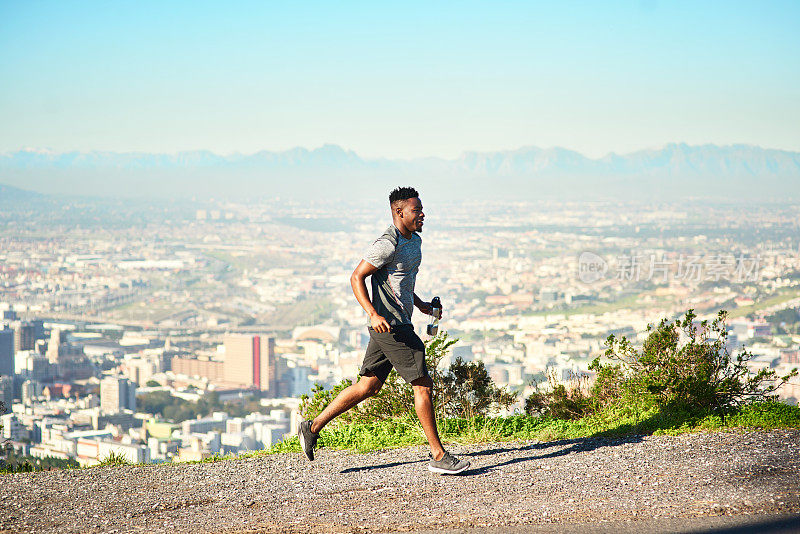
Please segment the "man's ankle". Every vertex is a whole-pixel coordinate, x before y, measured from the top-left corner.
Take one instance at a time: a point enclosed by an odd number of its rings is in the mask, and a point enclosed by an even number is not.
[[[317,434],[318,434],[321,429],[321,427],[320,427],[315,430],[315,420],[312,420],[311,422],[310,429],[312,433]]]
[[[441,449],[435,453],[433,452],[431,453],[434,461],[438,461],[441,460],[445,453],[444,449]]]

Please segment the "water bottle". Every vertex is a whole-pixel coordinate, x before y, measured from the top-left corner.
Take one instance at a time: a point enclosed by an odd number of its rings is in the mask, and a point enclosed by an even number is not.
[[[427,333],[429,336],[433,336],[437,335],[438,331],[439,320],[441,319],[442,312],[442,308],[440,300],[438,296],[437,296],[432,299],[431,304],[431,313],[430,320],[427,326]]]

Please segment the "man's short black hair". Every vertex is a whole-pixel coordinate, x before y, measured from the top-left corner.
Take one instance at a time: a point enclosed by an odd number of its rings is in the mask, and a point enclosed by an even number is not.
[[[398,187],[392,191],[389,196],[390,205],[392,205],[396,202],[400,201],[404,201],[413,198],[419,197],[419,193],[412,187]]]

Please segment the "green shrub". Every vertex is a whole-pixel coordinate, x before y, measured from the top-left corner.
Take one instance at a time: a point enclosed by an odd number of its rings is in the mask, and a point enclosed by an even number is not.
[[[746,427],[767,429],[780,428],[800,428],[800,407],[794,406],[779,402],[768,401],[761,403],[754,403],[743,407],[733,414],[726,418],[725,422],[728,426],[735,427]]]
[[[775,391],[788,380],[797,374],[796,370],[783,377],[777,377],[774,370],[763,369],[752,375],[747,365],[753,355],[743,347],[734,357],[726,346],[728,332],[725,323],[727,312],[721,310],[713,321],[702,321],[697,327],[693,310],[689,310],[684,317],[673,322],[663,319],[657,327],[648,326],[649,334],[640,350],[636,350],[625,337],[617,339],[612,335],[608,337],[606,357],[619,363],[613,366],[604,366],[597,360],[592,364],[605,388],[617,387],[623,394],[627,392],[637,397],[653,396],[658,405],[678,410],[713,411],[721,413],[748,403],[775,400]],[[685,342],[681,343],[681,333],[685,334]]]
[[[326,388],[317,382],[312,389],[311,396],[303,394],[300,398],[300,405],[299,410],[301,415],[304,419],[311,420],[322,412],[342,390],[353,384],[351,380],[345,379],[330,390],[324,389]],[[348,420],[353,416],[349,413],[359,408],[355,407],[341,416],[344,420]]]
[[[57,469],[70,469],[79,467],[78,462],[72,459],[66,459],[51,457],[47,457],[41,458],[29,456],[20,456],[12,449],[8,449],[4,458],[0,458],[0,473],[9,473],[30,472]]]
[[[124,455],[116,453],[112,451],[98,464],[98,467],[117,467],[127,465],[131,465],[131,463]]]
[[[25,458],[15,463],[10,463],[3,461],[0,465],[0,472],[5,474],[12,473],[16,473],[33,472],[37,470],[35,463],[32,459]]]
[[[568,419],[572,420],[579,419],[596,411],[597,407],[596,399],[592,395],[585,392],[586,386],[586,378],[574,375],[565,383],[557,379],[553,371],[547,374],[548,385],[546,389],[537,384],[535,390],[526,400],[524,409],[526,413],[559,419]]]
[[[516,400],[516,394],[494,384],[485,367],[483,362],[464,362],[459,356],[449,368],[447,372],[440,375],[435,403],[437,413],[441,419],[451,417],[469,418],[477,416],[484,416],[495,413],[502,408],[509,408]]]
[[[438,418],[453,417],[469,417],[492,414],[513,404],[516,399],[516,395],[494,385],[482,362],[466,363],[459,358],[443,373],[440,369],[440,363],[456,340],[449,337],[444,331],[426,343],[426,364],[433,381],[433,405]],[[378,394],[341,415],[339,421],[347,423],[357,422],[365,423],[396,418],[415,417],[413,389],[393,369]],[[328,390],[318,384],[313,388],[311,396],[301,395],[300,414],[307,419],[313,419],[344,389],[354,383],[348,379]]]
[[[775,371],[767,368],[751,374],[747,364],[753,355],[743,347],[734,357],[727,348],[726,311],[720,311],[714,320],[697,323],[693,310],[689,310],[684,317],[673,322],[663,319],[657,327],[648,325],[648,334],[641,349],[637,349],[624,337],[608,336],[605,355],[612,363],[601,363],[597,357],[588,368],[596,373],[594,385],[587,389],[585,382],[575,377],[565,383],[549,375],[547,388],[538,388],[525,402],[526,413],[562,419],[578,420],[618,405],[635,406],[644,411],[658,408],[651,416],[659,419],[658,425],[665,424],[664,419],[674,415],[676,420],[693,422],[712,412],[722,417],[737,407],[776,400],[775,391],[797,373],[796,369],[784,377],[777,377]]]

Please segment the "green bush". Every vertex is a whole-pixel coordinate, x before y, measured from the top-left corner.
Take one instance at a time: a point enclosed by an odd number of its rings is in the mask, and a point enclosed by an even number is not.
[[[597,359],[592,367],[605,377],[616,376],[622,393],[628,392],[638,397],[651,396],[659,405],[678,410],[714,411],[720,413],[749,403],[775,400],[775,391],[788,380],[797,374],[796,370],[786,376],[778,377],[773,369],[763,369],[754,374],[747,368],[752,354],[743,347],[734,357],[726,347],[728,332],[725,323],[727,312],[721,310],[713,321],[701,321],[697,327],[693,310],[689,310],[684,317],[673,322],[663,319],[657,327],[648,326],[649,334],[640,350],[636,350],[626,338],[617,339],[612,335],[608,337],[606,357],[618,362],[619,369],[602,365]],[[686,340],[681,343],[681,332]]]
[[[786,376],[778,377],[773,369],[762,369],[753,375],[747,365],[753,355],[743,347],[735,356],[727,348],[728,331],[725,324],[726,312],[721,310],[713,321],[701,321],[698,326],[693,310],[689,310],[684,317],[673,322],[663,319],[657,327],[648,325],[648,334],[641,349],[637,349],[624,337],[608,336],[605,356],[612,362],[603,364],[597,357],[588,368],[596,373],[595,383],[589,389],[579,379],[566,384],[548,376],[549,388],[538,388],[526,401],[525,412],[561,419],[579,419],[602,411],[613,405],[634,405],[645,411],[657,408],[652,417],[669,417],[671,413],[684,421],[712,412],[723,416],[739,406],[776,400],[775,391],[797,373],[796,369]]]
[[[516,395],[494,385],[482,362],[466,363],[459,358],[443,373],[440,369],[440,363],[456,340],[449,337],[444,331],[426,343],[426,364],[433,381],[433,403],[437,418],[454,417],[468,418],[478,415],[488,415],[514,404]],[[415,418],[413,388],[392,370],[378,394],[341,415],[339,421],[347,423],[366,423],[397,418]],[[313,419],[344,389],[354,383],[348,379],[328,390],[318,384],[313,388],[311,396],[301,395],[300,414],[307,419]]]
[[[137,406],[140,411],[158,416],[168,421],[177,423],[200,416],[207,416],[214,412],[221,411],[232,417],[242,417],[252,412],[266,412],[268,408],[261,406],[255,397],[251,397],[240,403],[235,401],[221,402],[217,391],[208,392],[196,402],[193,402],[174,396],[168,391],[154,391],[137,395]]]
[[[477,416],[485,416],[496,412],[502,408],[509,408],[516,400],[516,394],[494,384],[485,367],[483,362],[464,362],[459,356],[449,368],[447,372],[440,376],[435,404],[439,418],[469,418]]]
[[[57,469],[70,469],[79,467],[78,462],[72,459],[64,459],[52,457],[41,458],[29,456],[19,456],[13,449],[9,449],[6,454],[5,458],[0,459],[0,473],[11,473],[30,472]]]
[[[300,400],[301,400],[299,410],[301,415],[304,419],[311,420],[322,412],[333,400],[341,391],[354,383],[349,379],[345,379],[330,390],[324,389],[326,388],[317,382],[312,389],[310,396],[305,394],[301,395]],[[357,406],[345,413],[340,418],[345,421],[349,421],[353,420],[353,415],[361,408]]]
[[[124,455],[116,453],[112,451],[109,455],[99,462],[98,467],[117,467],[131,464]]]
[[[779,428],[800,428],[800,407],[794,406],[779,402],[769,401],[761,403],[754,403],[743,407],[733,414],[726,418],[725,422],[728,426],[735,427],[744,427],[768,429]]]
[[[554,418],[575,420],[595,412],[597,407],[596,399],[591,395],[585,392],[586,379],[575,375],[566,383],[559,380],[551,371],[547,376],[548,387],[544,388],[537,384],[535,390],[526,400],[524,409],[528,414]]]

